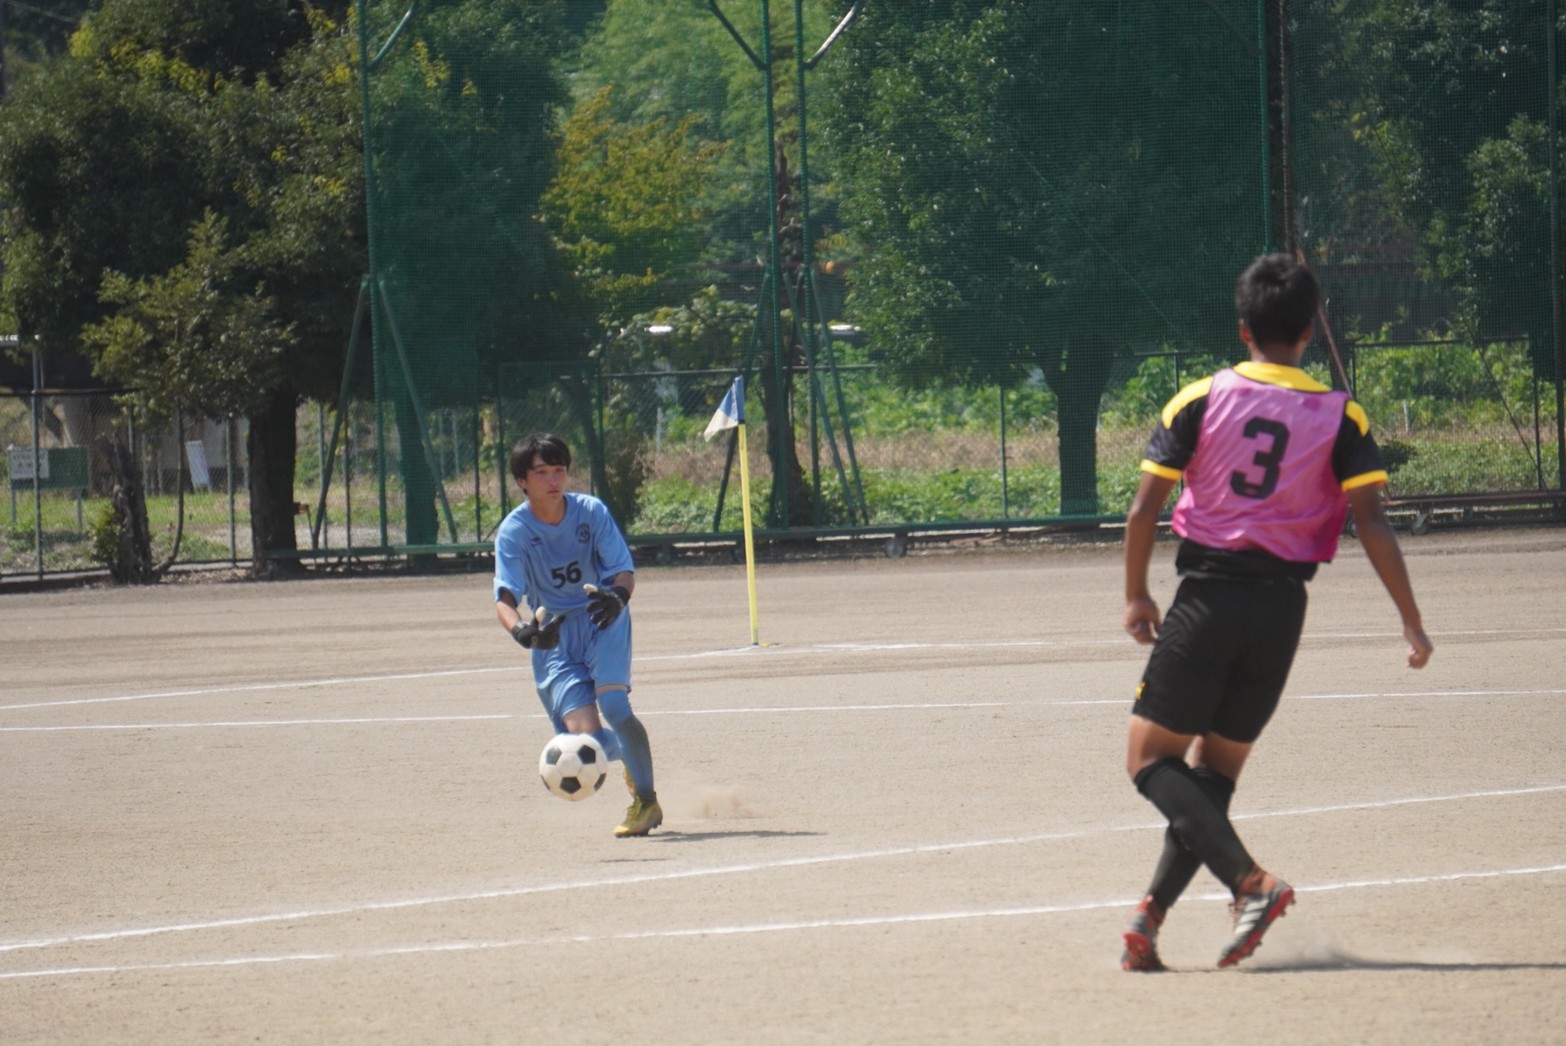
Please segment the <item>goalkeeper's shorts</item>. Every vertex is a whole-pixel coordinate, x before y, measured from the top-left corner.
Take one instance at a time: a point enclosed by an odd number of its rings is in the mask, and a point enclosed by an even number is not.
[[[532,659],[536,689],[546,712],[558,720],[574,710],[596,703],[596,689],[606,686],[622,686],[629,689],[632,646],[631,613],[624,611],[606,628],[600,629],[590,621],[585,611],[572,612],[562,624],[560,643],[554,649],[533,651]]]

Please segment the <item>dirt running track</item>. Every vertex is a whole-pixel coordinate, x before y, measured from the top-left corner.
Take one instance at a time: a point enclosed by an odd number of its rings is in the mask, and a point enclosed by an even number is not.
[[[1566,529],[1437,532],[1403,540],[1437,652],[1423,673],[1406,669],[1395,614],[1354,542],[1320,575],[1289,694],[1242,779],[1234,810],[1250,849],[1299,888],[1299,903],[1238,970],[1212,969],[1229,923],[1216,883],[1203,873],[1164,927],[1165,975],[1120,972],[1119,926],[1151,873],[1163,829],[1121,770],[1126,709],[1146,653],[1119,632],[1121,573],[1113,545],[954,551],[758,568],[761,647],[751,647],[743,569],[700,565],[643,569],[635,600],[637,706],[653,737],[667,824],[649,839],[612,838],[627,799],[613,776],[607,793],[574,805],[547,796],[533,771],[545,732],[521,653],[495,624],[486,576],[186,584],[0,595],[0,1042],[19,1043],[1176,1043],[1566,1043],[1566,617]],[[1171,544],[1155,561],[1161,603],[1173,592]]]

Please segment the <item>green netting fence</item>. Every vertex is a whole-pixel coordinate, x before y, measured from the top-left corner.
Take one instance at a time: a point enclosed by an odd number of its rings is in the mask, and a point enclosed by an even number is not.
[[[528,430],[556,429],[576,446],[582,485],[608,499],[632,535],[652,538],[733,532],[739,520],[732,445],[699,436],[733,374],[749,378],[755,511],[766,530],[794,535],[894,526],[1081,522],[1122,514],[1136,482],[1139,450],[1159,406],[1182,382],[1237,358],[1229,293],[1235,273],[1260,250],[1298,250],[1315,266],[1330,297],[1310,365],[1327,382],[1353,384],[1389,450],[1394,497],[1560,490],[1559,233],[1554,6],[1202,1],[1159,5],[611,3],[566,64],[581,83],[567,90],[540,5],[515,4],[490,19],[473,5],[361,5],[372,238],[372,374],[338,410],[375,438],[356,454],[361,506],[311,534],[315,547],[483,544],[516,498],[504,470],[508,443]],[[684,118],[740,159],[705,201],[707,255],[667,269],[633,295],[593,297],[552,242],[571,224],[540,221],[558,143],[594,89],[622,138]],[[711,329],[660,321],[697,286],[733,305],[725,353],[695,343]],[[632,241],[596,244],[626,278],[654,270],[660,256]],[[641,18],[642,59],[614,62],[613,34]],[[598,141],[595,171],[645,158]]]
[[[924,528],[1090,525],[1119,518],[1129,504],[1141,449],[1160,406],[1182,384],[1240,357],[1230,297],[1234,275],[1263,250],[1299,251],[1317,271],[1328,297],[1307,367],[1360,398],[1390,459],[1394,505],[1533,495],[1558,509],[1562,480],[1561,16],[1555,0],[1177,0],[1155,4],[805,0],[618,0],[564,5],[533,0],[357,0],[370,260],[338,401],[300,407],[297,544],[310,555],[480,550],[517,497],[505,468],[509,444],[530,430],[558,430],[576,449],[578,485],[607,499],[631,536],[649,545],[734,536],[741,515],[733,441],[700,435],[734,376],[747,378],[753,509],[764,534],[791,539]],[[31,497],[22,493],[2,558],[25,566]],[[236,528],[214,522],[215,539],[247,544],[242,487]]]

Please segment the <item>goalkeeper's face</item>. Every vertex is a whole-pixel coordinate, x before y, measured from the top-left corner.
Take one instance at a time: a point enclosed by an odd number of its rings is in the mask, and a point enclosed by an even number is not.
[[[518,484],[536,515],[541,511],[550,519],[563,504],[564,495],[569,487],[569,470],[567,466],[537,463],[522,477],[517,480]]]

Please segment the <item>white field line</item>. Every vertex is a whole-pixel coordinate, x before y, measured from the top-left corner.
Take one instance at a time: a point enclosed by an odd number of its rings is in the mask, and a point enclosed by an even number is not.
[[[1139,659],[1146,654],[1126,637],[1112,636],[1100,639],[945,642],[852,642],[791,645],[768,644],[682,653],[636,656],[636,663],[701,660],[718,657],[782,657],[841,651],[983,649],[1036,649],[1070,647],[1124,646]],[[283,682],[200,687],[154,692],[0,704],[0,712],[40,708],[214,695],[227,695],[407,681],[530,671],[526,663],[511,665],[320,678]],[[1506,629],[1435,632],[1431,635],[1438,639],[1481,636],[1500,636],[1516,638],[1566,634],[1566,628],[1520,630]],[[1303,641],[1363,638],[1401,638],[1400,633],[1316,633],[1307,635]]]
[[[510,887],[464,893],[345,904],[253,915],[0,942],[0,953],[184,933],[302,921],[383,911],[405,910],[563,892],[611,888],[734,875],[753,875],[777,870],[996,847],[1060,842],[1111,834],[1163,828],[1162,821],[989,839],[947,841],[898,847],[802,856],[775,860]],[[1416,796],[1235,815],[1234,820],[1243,821],[1384,809],[1424,804],[1510,798],[1566,792],[1566,782],[1532,787],[1475,791],[1436,796]]]
[[[105,723],[61,725],[0,726],[0,734],[100,731],[140,731],[360,725],[395,725],[480,722],[545,718],[539,713],[481,713],[428,716],[334,717],[275,719]],[[990,710],[1023,703],[1003,701],[799,705],[793,706],[741,706],[714,708],[639,711],[641,718],[658,718],[678,716],[779,715],[867,712]],[[1566,688],[1446,691],[1413,691],[1288,695],[1284,701],[1341,701],[1550,696],[1566,693]],[[1121,706],[1130,703],[1127,697],[1028,702],[1033,707]]]
[[[405,956],[489,951],[574,943],[601,943],[797,932],[829,929],[908,925],[983,919],[1031,917],[1128,907],[1136,903],[1135,898],[1120,898],[1073,903],[906,913],[883,915],[672,928],[604,934],[571,934],[478,941],[463,939],[348,950],[281,953],[167,962],[58,967],[0,972],[0,980],[51,978],[88,975],[224,968],[291,963],[360,960]],[[1540,866],[1367,879],[1296,887],[1299,893],[1418,886],[1461,881],[1565,873],[1566,864]],[[1226,893],[1207,893],[1193,899],[1206,901],[1231,900]]]

